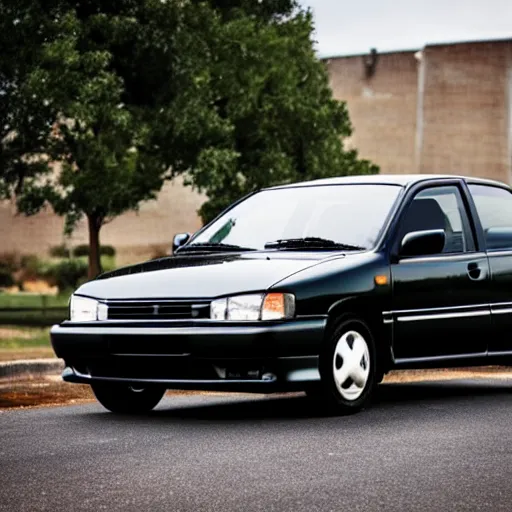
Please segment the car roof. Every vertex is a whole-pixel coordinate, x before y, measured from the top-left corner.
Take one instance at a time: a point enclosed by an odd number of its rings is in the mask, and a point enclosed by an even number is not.
[[[455,178],[464,180],[468,183],[476,183],[504,187],[508,187],[504,183],[492,180],[480,178],[457,175],[435,174],[377,174],[373,175],[365,175],[336,177],[316,180],[274,187],[272,188],[287,188],[329,185],[373,184],[378,185],[392,185],[404,187],[423,181],[434,180],[451,179]]]

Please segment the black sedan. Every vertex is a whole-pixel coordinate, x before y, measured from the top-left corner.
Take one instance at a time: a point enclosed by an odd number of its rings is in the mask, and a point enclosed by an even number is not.
[[[474,178],[417,175],[375,176],[330,179],[271,188],[253,194],[239,202],[194,235],[176,235],[174,255],[106,273],[79,288],[70,301],[70,319],[50,330],[55,353],[65,361],[64,381],[90,384],[98,400],[109,410],[123,413],[148,411],[157,405],[166,389],[181,389],[266,392],[302,390],[340,414],[357,410],[367,404],[377,384],[390,369],[507,363],[512,357],[512,199],[511,189],[500,183]]]

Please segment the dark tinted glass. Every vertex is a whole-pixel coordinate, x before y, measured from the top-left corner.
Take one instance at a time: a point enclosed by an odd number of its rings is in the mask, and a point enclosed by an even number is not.
[[[417,194],[407,210],[401,226],[401,235],[402,239],[407,233],[418,231],[435,230],[441,229],[445,231],[445,244],[442,253],[452,253],[465,252],[467,245],[465,231],[463,227],[463,217],[464,207],[457,187],[451,186],[427,188]]]
[[[511,240],[512,226],[512,195],[508,190],[497,187],[482,185],[469,185],[483,229],[487,239],[488,247],[493,249],[506,248],[510,248],[512,244]]]

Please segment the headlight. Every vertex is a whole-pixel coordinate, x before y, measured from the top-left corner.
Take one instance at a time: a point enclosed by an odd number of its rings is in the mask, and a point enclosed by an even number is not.
[[[280,293],[271,293],[267,294],[259,294],[243,295],[219,299],[212,301],[211,306],[211,319],[218,320],[247,321],[270,320],[276,320],[294,317],[295,311],[295,298],[292,294]]]
[[[96,300],[88,298],[72,295],[70,302],[70,320],[74,322],[86,322],[100,320],[106,320],[107,316],[107,308],[105,304],[101,303]]]

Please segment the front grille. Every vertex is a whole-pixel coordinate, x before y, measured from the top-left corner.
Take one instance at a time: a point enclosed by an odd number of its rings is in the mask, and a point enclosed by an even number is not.
[[[108,310],[107,317],[110,320],[171,320],[192,319],[209,318],[210,314],[210,301],[163,301],[107,301]]]

